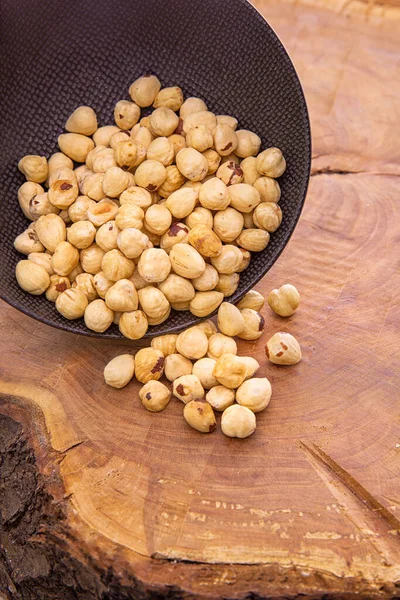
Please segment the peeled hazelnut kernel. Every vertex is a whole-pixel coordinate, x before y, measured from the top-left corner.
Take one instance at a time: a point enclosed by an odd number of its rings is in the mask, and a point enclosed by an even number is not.
[[[223,123],[224,124],[217,124],[213,134],[215,150],[222,156],[226,156],[234,152],[238,144],[237,136],[234,130],[227,124]]]
[[[44,188],[40,185],[38,183],[27,181],[20,186],[18,190],[18,200],[20,207],[24,214],[28,219],[32,221],[33,217],[30,211],[30,201],[34,200],[35,196],[40,195],[44,193]]]
[[[117,132],[113,134],[110,140],[110,147],[115,150],[117,146],[120,142],[129,141],[131,140],[130,130],[123,130]]]
[[[138,166],[144,162],[146,157],[146,147],[137,140],[132,139],[119,142],[114,149],[115,162],[124,170],[132,169],[137,166]]]
[[[191,281],[173,273],[172,273],[164,281],[159,284],[159,288],[171,304],[177,302],[190,302],[194,298],[195,290]]]
[[[209,129],[204,125],[199,125],[194,127],[187,133],[186,138],[186,143],[187,147],[191,147],[199,152],[203,152],[213,146],[213,137]]]
[[[245,322],[244,318],[239,309],[232,304],[227,302],[223,302],[220,306],[218,312],[218,327],[222,333],[228,336],[235,336],[239,334],[244,330],[245,326]]]
[[[78,167],[74,169],[73,166],[73,162],[71,161],[72,166],[71,168],[76,178],[76,181],[78,185],[81,194],[81,187],[83,183],[83,182],[88,175],[92,173],[91,168],[90,170],[86,163],[81,165]],[[62,153],[58,153],[62,156],[64,156]]]
[[[68,274],[68,278],[71,284],[75,281],[77,276],[82,273],[83,273],[83,269],[81,263],[79,262],[75,268]]]
[[[200,181],[207,175],[208,169],[208,163],[205,157],[199,152],[193,148],[182,148],[176,156],[176,165],[183,176],[192,181]]]
[[[247,269],[251,261],[252,257],[250,251],[243,248],[239,248],[242,254],[242,262],[238,269],[237,270],[238,273],[240,273]]]
[[[193,227],[190,231],[188,241],[202,256],[211,257],[216,257],[222,252],[222,243],[218,237],[211,229],[204,225],[200,224]]]
[[[122,129],[130,129],[139,121],[140,117],[140,109],[138,105],[132,102],[125,100],[121,100],[116,103],[114,110],[114,119],[117,125]]]
[[[286,169],[286,162],[281,151],[277,148],[272,147],[267,149],[260,153],[257,157],[257,164],[256,162],[257,169],[261,174],[269,177],[276,178],[280,177],[284,173]]]
[[[137,186],[130,186],[122,193],[119,199],[120,206],[127,204],[133,204],[139,207],[144,210],[151,206],[152,202],[152,197],[150,193],[146,190]]]
[[[214,289],[217,285],[219,281],[219,275],[216,269],[210,264],[206,264],[206,268],[204,272],[200,276],[196,278],[191,280],[193,287],[198,291],[210,291]]]
[[[242,231],[244,224],[243,214],[235,209],[228,206],[225,210],[219,211],[214,215],[214,231],[221,240],[226,243],[231,243],[239,236]]]
[[[203,111],[207,111],[207,107],[204,101],[199,98],[195,97],[188,97],[183,103],[180,108],[180,116],[184,119],[191,113]]]
[[[109,362],[104,369],[104,378],[106,383],[112,387],[120,389],[127,385],[133,377],[135,368],[135,364],[134,357],[129,354],[123,354],[116,357]]]
[[[170,195],[166,201],[166,206],[174,217],[178,219],[184,218],[191,214],[191,213],[195,207],[198,195],[193,189],[183,187],[175,191]]]
[[[15,238],[14,243],[14,248],[19,252],[23,254],[28,255],[32,252],[43,252],[45,249],[44,245],[39,241],[38,236],[36,230],[35,224],[32,223],[26,230]]]
[[[164,364],[164,357],[161,351],[150,347],[140,349],[135,356],[135,375],[137,380],[141,383],[147,383],[152,380],[159,380],[163,374]]]
[[[93,200],[86,196],[79,196],[75,202],[69,207],[68,212],[70,218],[72,222],[76,222],[81,221],[88,220],[88,216],[87,213],[88,209],[92,208],[97,204]]]
[[[118,233],[117,240],[117,245],[119,249],[127,258],[132,259],[138,258],[145,250],[149,241],[148,236],[138,229],[134,228],[126,228]]]
[[[94,276],[90,274],[86,273],[82,273],[77,275],[73,283],[72,287],[77,288],[84,293],[87,297],[89,302],[94,301],[98,296],[94,282]]]
[[[83,268],[86,273],[89,273],[94,275],[102,270],[102,262],[105,252],[95,243],[80,251],[80,260]]]
[[[76,133],[68,133],[66,134],[61,134],[58,138],[58,144],[62,152],[67,156],[73,160],[81,163],[85,162],[87,155],[94,147],[94,143],[92,139],[83,135]]]
[[[269,202],[278,203],[281,196],[281,192],[279,184],[276,180],[270,177],[258,177],[253,185],[257,189],[259,193],[261,198],[261,202]]]
[[[255,209],[253,214],[253,218],[255,225],[259,228],[269,232],[275,232],[279,227],[282,221],[282,212],[278,204],[271,202],[261,202]]]
[[[230,274],[219,274],[219,279],[218,283],[214,289],[223,293],[224,297],[229,297],[235,292],[239,285],[240,277],[238,273],[234,273]]]
[[[237,354],[237,346],[235,340],[223,334],[219,333],[215,333],[209,337],[209,343],[207,355],[208,357],[216,360],[225,354]]]
[[[161,236],[151,231],[146,227],[144,225],[141,229],[144,234],[149,238],[149,242],[153,243],[153,247],[156,246],[160,246]],[[148,243],[147,247],[150,247]]]
[[[92,302],[90,302],[85,310],[84,319],[86,327],[91,330],[97,332],[102,333],[108,329],[113,322],[114,316],[113,312],[102,299],[97,299]]]
[[[50,284],[46,291],[46,299],[52,302],[56,302],[57,299],[65,290],[70,289],[71,285],[68,277],[63,277],[59,275],[55,274],[50,277]]]
[[[237,119],[231,116],[227,115],[217,115],[216,118],[217,122],[217,126],[221,124],[228,125],[234,132],[237,128],[238,123]]]
[[[95,288],[99,297],[104,299],[107,292],[112,286],[114,282],[106,278],[103,272],[101,271],[95,274],[93,279]]]
[[[206,159],[208,163],[208,170],[207,175],[211,175],[217,172],[218,169],[221,161],[221,156],[215,150],[211,149],[208,149],[203,152],[203,155]]]
[[[88,106],[80,106],[71,114],[67,121],[65,125],[65,129],[69,132],[77,134],[81,134],[85,136],[90,136],[96,132],[97,128],[97,119],[96,114],[92,108]]]
[[[204,317],[209,315],[216,310],[223,300],[224,297],[222,293],[214,290],[212,291],[196,292],[194,299],[190,303],[189,309],[191,313],[199,317]]]
[[[187,147],[185,137],[182,135],[175,133],[170,136],[168,136],[168,138],[172,144],[173,145],[174,153],[174,157],[176,157],[177,153],[182,149]]]
[[[67,230],[67,240],[78,249],[82,249],[86,248],[92,244],[95,238],[96,234],[96,229],[93,224],[89,221],[81,221],[72,224]]]
[[[187,311],[189,310],[190,302],[186,301],[184,302],[175,302],[171,304],[171,308],[175,310],[176,311]]]
[[[91,168],[94,173],[104,173],[110,168],[118,166],[115,157],[116,151],[111,148],[102,148],[98,147],[95,149],[95,153],[91,162],[92,162]],[[87,162],[88,166],[90,166],[88,160]],[[118,146],[122,143],[120,142]]]
[[[178,169],[175,165],[170,165],[166,167],[166,177],[162,185],[158,188],[157,193],[163,198],[169,198],[171,194],[178,190],[184,183],[185,179]]]
[[[190,360],[183,356],[174,352],[173,354],[167,355],[165,359],[164,369],[164,373],[167,379],[172,382],[176,379],[184,375],[188,375],[192,373],[193,366]]]
[[[48,169],[47,158],[36,155],[27,155],[20,160],[18,164],[18,168],[26,177],[27,181],[31,181],[36,183],[40,183],[44,182],[47,178],[48,173]]]
[[[257,190],[252,186],[248,184],[241,183],[229,186],[228,191],[229,198],[231,206],[237,210],[243,213],[249,213],[260,203],[261,199],[259,194]]]
[[[216,385],[209,390],[206,395],[206,399],[209,404],[213,407],[213,409],[221,412],[230,406],[234,404],[235,398],[235,391],[224,386],[220,385]]]
[[[140,310],[128,312],[123,312],[120,317],[118,325],[121,333],[126,337],[133,340],[139,339],[143,337],[146,333],[148,329],[148,321],[146,316],[144,312]]]
[[[171,264],[167,253],[163,250],[159,248],[151,248],[144,251],[140,257],[138,264],[138,271],[142,278],[152,283],[158,283],[164,281],[169,275],[171,268]]]
[[[129,89],[129,94],[134,102],[140,107],[144,108],[152,105],[161,87],[161,84],[158,78],[154,75],[149,74],[139,78],[132,83]]]
[[[252,252],[260,252],[266,248],[270,240],[270,236],[268,232],[262,229],[244,229],[236,241],[243,248]]]
[[[265,351],[268,359],[273,363],[279,365],[291,365],[299,363],[302,357],[301,349],[299,344],[295,337],[288,333],[282,332],[278,332],[271,337],[266,344]]]
[[[132,275],[135,269],[133,261],[124,256],[119,250],[114,249],[104,254],[101,264],[101,268],[106,278],[112,281],[117,281],[121,279],[129,279]]]
[[[208,339],[204,331],[196,327],[192,327],[179,334],[176,343],[176,348],[178,352],[187,358],[196,360],[205,356],[208,348]]]
[[[43,252],[32,252],[28,254],[28,259],[41,266],[47,271],[50,276],[54,274],[54,272],[51,265],[51,255]]]
[[[151,113],[149,122],[151,131],[153,135],[160,136],[168,136],[173,134],[177,127],[179,120],[178,116],[170,109],[166,107],[157,108]]]
[[[213,177],[203,184],[199,193],[199,200],[202,207],[212,210],[224,210],[228,206],[230,201],[227,186],[217,177]]]
[[[177,378],[173,382],[173,395],[186,404],[192,401],[192,400],[199,399],[204,397],[204,389],[198,377],[192,374],[188,374]]]
[[[148,128],[141,126],[139,122],[132,128],[131,133],[131,138],[139,144],[139,147],[143,147],[146,152],[147,149],[154,138],[152,134]]]
[[[237,404],[228,407],[223,413],[221,419],[221,427],[222,431],[226,436],[236,438],[245,438],[250,436],[256,429],[256,418],[254,413],[246,407]]]
[[[197,194],[198,197],[200,190],[202,186],[202,182],[198,181],[193,181],[187,180],[189,181],[185,181],[184,185],[181,187],[193,189]]]
[[[183,94],[181,88],[177,86],[162,88],[157,94],[154,100],[153,104],[154,108],[166,107],[173,111],[178,111],[183,103]]]
[[[241,264],[242,260],[242,254],[239,248],[232,245],[228,244],[222,246],[222,250],[220,254],[216,257],[211,259],[212,265],[216,268],[219,273],[224,274],[231,274],[235,273]]]
[[[209,319],[204,321],[195,326],[201,329],[206,335],[208,339],[213,335],[217,333],[217,328],[215,324],[212,320]]]
[[[61,293],[56,300],[56,308],[58,312],[68,319],[71,320],[77,319],[83,316],[88,305],[88,300],[85,294],[77,288],[71,288]]]
[[[270,402],[272,391],[271,384],[267,378],[250,378],[243,383],[236,391],[236,400],[239,405],[244,406],[251,410],[254,413],[260,412],[266,408]]]
[[[138,206],[134,204],[125,204],[120,206],[115,216],[115,222],[118,228],[121,230],[128,228],[142,229],[143,225],[144,216],[144,211]]]
[[[217,362],[213,359],[205,357],[205,358],[200,359],[194,363],[192,373],[198,377],[204,389],[209,389],[213,387],[218,385],[218,381],[214,377],[212,373],[216,363]]]
[[[255,183],[261,176],[256,167],[256,157],[250,156],[241,161],[240,166],[242,170],[243,174],[243,182],[250,185],[254,185]],[[260,192],[261,198],[262,196],[261,190],[257,185],[256,188]]]
[[[217,360],[213,371],[213,375],[220,384],[230,388],[236,388],[240,386],[245,379],[246,373],[246,365],[234,354],[224,354],[219,358]]]
[[[40,295],[46,291],[50,284],[50,277],[45,268],[30,260],[20,260],[17,264],[15,273],[19,286],[25,291],[33,295]]]
[[[147,150],[147,154],[146,156],[148,160],[154,160],[159,162],[166,167],[172,164],[174,157],[174,151],[172,143],[168,139],[167,137],[158,137],[152,141]]]
[[[154,337],[151,341],[151,347],[160,350],[163,354],[165,358],[170,355],[176,353],[176,342],[178,335],[176,334],[168,334],[166,335],[158,336]]]
[[[66,225],[70,225],[72,222],[69,216],[67,208],[63,210],[58,212],[59,215],[62,219]]]
[[[153,233],[157,235],[163,235],[170,228],[172,221],[172,216],[169,210],[166,206],[159,204],[154,204],[148,208],[145,214],[144,222],[146,229]]]
[[[235,153],[238,157],[243,158],[258,154],[261,144],[261,140],[258,135],[250,131],[246,130],[238,130],[236,132],[238,144],[235,150]]]
[[[229,186],[243,182],[243,172],[241,166],[231,160],[222,163],[218,169],[216,175],[225,185]]]
[[[120,229],[116,225],[115,221],[109,221],[98,228],[95,238],[96,244],[105,252],[118,248],[117,240],[120,233]]]
[[[160,247],[164,250],[169,254],[173,246],[179,243],[186,243],[188,240],[189,229],[184,223],[176,222],[165,232],[161,238],[160,243]]]
[[[63,168],[74,169],[73,161],[71,159],[61,152],[57,152],[52,154],[48,160],[48,170],[49,176],[56,171]]]
[[[209,111],[197,111],[192,113],[182,118],[183,118],[183,130],[187,135],[191,129],[200,125],[204,125],[212,134],[217,126],[217,123],[215,114]]]
[[[48,191],[48,199],[51,204],[61,210],[68,209],[76,200],[79,194],[79,190],[76,181],[63,179],[60,178],[53,181]]]
[[[197,250],[188,244],[177,243],[172,248],[169,255],[173,271],[179,275],[191,279],[198,277],[205,271],[205,262],[201,255],[197,251]]]
[[[99,227],[105,223],[112,220],[116,219],[117,214],[119,210],[117,204],[113,201],[109,199],[104,199],[92,206],[87,209],[87,219],[91,222],[97,227]]]
[[[108,147],[111,139],[112,135],[120,131],[119,127],[111,125],[112,126],[105,126],[98,128],[96,132],[93,135],[93,140],[96,146],[101,146]]]
[[[30,201],[29,204],[29,212],[31,220],[36,220],[40,217],[51,213],[55,214],[59,214],[59,209],[50,202],[48,193],[36,194]]]
[[[240,300],[236,306],[241,310],[248,308],[258,312],[263,308],[265,301],[264,297],[257,291],[253,289],[246,293],[244,297]]]
[[[122,312],[138,310],[138,295],[133,283],[127,279],[121,279],[108,289],[105,296],[105,301],[108,307],[113,311]]]
[[[118,167],[112,167],[104,173],[103,181],[102,185],[104,194],[109,197],[114,198],[119,197],[122,192],[128,187],[129,181],[129,174],[125,172],[125,171]]]
[[[158,381],[152,380],[143,386],[139,392],[139,396],[144,407],[151,412],[159,412],[165,409],[169,402],[171,397],[171,392],[165,385]]]
[[[57,246],[52,257],[52,267],[55,273],[62,276],[66,276],[78,265],[79,261],[79,252],[73,245],[65,241],[61,241]]]
[[[285,317],[292,316],[300,304],[300,295],[296,287],[290,284],[286,284],[277,289],[273,289],[268,296],[268,304],[273,311],[280,316]]]
[[[159,320],[161,317],[162,321],[164,316],[169,310],[170,306],[168,301],[162,292],[157,288],[151,286],[140,289],[138,292],[139,300],[142,309],[148,318]]]
[[[202,224],[212,229],[214,221],[212,212],[208,209],[204,208],[201,206],[197,206],[190,215],[186,218],[185,223],[190,229],[194,227],[199,224]]]
[[[193,400],[185,405],[183,415],[186,422],[193,428],[203,433],[210,433],[216,430],[216,422],[214,413],[212,407],[204,398]]]
[[[162,163],[154,160],[146,160],[138,166],[135,173],[135,180],[138,186],[142,187],[152,192],[158,189],[166,179],[166,169]]]
[[[254,310],[247,308],[240,310],[245,322],[245,327],[238,335],[239,338],[247,340],[255,340],[259,338],[262,334],[264,330],[264,319],[261,314]]]
[[[246,380],[252,378],[259,368],[260,366],[257,360],[252,357],[239,357],[246,367]]]
[[[136,269],[133,274],[129,279],[134,285],[137,291],[146,287],[152,286],[156,287],[156,284],[151,284],[143,279],[140,275]]]

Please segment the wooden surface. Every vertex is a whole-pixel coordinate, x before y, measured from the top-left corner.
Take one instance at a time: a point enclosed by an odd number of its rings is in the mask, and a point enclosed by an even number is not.
[[[219,430],[210,437],[195,433],[182,421],[182,403],[173,400],[164,413],[153,415],[141,407],[134,384],[120,391],[107,388],[102,379],[103,365],[116,354],[134,348],[130,341],[113,342],[84,339],[43,326],[2,303],[0,307],[1,398],[3,470],[3,532],[0,556],[0,590],[6,598],[78,599],[160,597],[244,597],[251,592],[262,597],[352,597],[395,597],[400,574],[400,410],[400,254],[399,249],[400,147],[399,143],[400,97],[399,49],[400,9],[397,3],[343,2],[291,3],[260,0],[253,3],[265,15],[286,46],[300,75],[307,97],[313,129],[313,174],[304,212],[288,248],[257,289],[264,293],[288,281],[298,286],[303,300],[296,316],[283,320],[264,308],[266,331],[257,343],[240,343],[239,354],[253,354],[262,363],[261,371],[272,381],[273,397],[268,410],[259,415],[256,434],[245,441],[226,439]],[[263,350],[267,338],[279,329],[293,333],[302,344],[304,360],[296,367],[280,368],[266,363]]]

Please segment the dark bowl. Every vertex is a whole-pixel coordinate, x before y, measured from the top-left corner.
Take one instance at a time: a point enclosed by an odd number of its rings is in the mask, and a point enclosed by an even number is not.
[[[201,96],[214,113],[234,115],[239,121],[239,128],[251,129],[262,137],[262,148],[278,146],[287,159],[287,171],[281,178],[283,222],[264,251],[254,254],[249,268],[241,274],[240,285],[229,301],[236,302],[263,277],[280,255],[294,230],[304,204],[310,171],[310,129],[306,104],[297,74],[281,42],[260,14],[245,0],[82,0],[78,2],[63,2],[59,0],[4,0],[1,6],[0,79],[3,91],[0,115],[0,180],[1,198],[0,239],[2,258],[0,264],[0,297],[19,310],[42,322],[74,333],[109,338],[122,337],[115,325],[101,335],[87,329],[82,319],[71,321],[65,320],[45,298],[29,295],[18,287],[14,273],[16,263],[22,258],[13,248],[13,240],[28,224],[18,205],[17,192],[25,177],[17,170],[18,160],[26,154],[49,155],[57,150],[57,139],[68,116],[77,106],[87,104],[96,109],[100,125],[113,123],[113,107],[120,98],[128,98],[129,83],[144,73],[152,72],[158,75],[163,85],[181,85],[186,96]],[[171,332],[201,321],[189,312],[172,312],[170,318],[159,326],[151,327],[147,336]]]

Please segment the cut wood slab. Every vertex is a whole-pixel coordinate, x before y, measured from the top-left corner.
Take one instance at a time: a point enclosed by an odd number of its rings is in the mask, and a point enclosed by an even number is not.
[[[400,411],[400,263],[399,242],[400,148],[396,131],[400,118],[399,38],[400,10],[397,4],[327,2],[326,7],[259,0],[255,5],[274,27],[291,54],[305,88],[313,129],[313,173],[305,209],[289,247],[257,288],[264,294],[287,281],[297,286],[303,298],[299,311],[287,320],[278,317],[265,307],[266,330],[256,343],[239,343],[239,353],[255,355],[274,388],[270,408],[257,416],[258,431],[248,440],[228,439],[218,432],[205,437],[190,429],[182,419],[182,403],[173,400],[164,413],[150,414],[140,404],[135,383],[121,390],[107,388],[101,373],[108,359],[134,348],[133,342],[86,339],[43,326],[2,303],[0,307],[1,399],[0,411],[1,497],[0,592],[6,600],[35,599],[231,598],[309,598],[396,597],[400,592]],[[284,368],[267,363],[263,350],[268,337],[278,330],[290,331],[302,343],[303,359],[297,366]]]

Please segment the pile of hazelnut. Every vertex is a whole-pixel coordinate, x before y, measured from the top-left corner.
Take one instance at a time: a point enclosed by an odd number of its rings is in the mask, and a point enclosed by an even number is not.
[[[228,437],[246,438],[256,430],[256,413],[265,409],[271,401],[272,387],[267,377],[254,377],[260,366],[257,360],[250,356],[237,356],[237,346],[234,336],[247,340],[256,340],[262,335],[264,328],[264,319],[259,312],[264,304],[264,297],[257,291],[251,289],[236,306],[225,301],[219,307],[217,320],[219,331],[213,321],[207,320],[178,334],[171,334],[155,337],[151,340],[151,347],[140,349],[135,355],[125,354],[113,358],[104,368],[104,377],[107,384],[116,388],[122,388],[130,382],[134,375],[139,382],[144,384],[139,393],[143,406],[151,412],[163,411],[171,400],[171,392],[167,385],[159,381],[163,375],[172,385],[172,395],[184,403],[183,417],[191,427],[203,433],[212,433],[217,425],[214,411],[222,411],[221,424],[222,432]],[[296,339],[289,333],[277,332],[268,340],[265,350],[268,360],[277,365],[296,365],[301,359],[301,348]],[[269,306],[280,316],[291,316],[299,305],[300,297],[296,288],[289,283],[276,290],[272,290],[268,297]]]
[[[33,295],[44,295],[66,319],[83,318],[87,327],[96,332],[105,332],[114,322],[128,339],[142,338],[150,325],[157,325],[168,319],[171,309],[189,311],[199,317],[206,317],[237,289],[241,272],[249,266],[252,252],[263,251],[281,223],[280,186],[276,180],[285,172],[286,162],[279,148],[269,148],[260,152],[261,140],[254,132],[238,129],[235,117],[211,113],[201,98],[190,97],[184,100],[180,87],[161,88],[160,80],[152,74],[136,79],[129,89],[130,100],[119,100],[114,109],[115,125],[98,127],[96,114],[89,106],[80,106],[69,117],[58,140],[60,150],[49,158],[33,155],[25,156],[17,165],[27,180],[18,191],[19,205],[32,224],[14,240],[15,249],[28,257],[17,264],[16,277],[21,288]],[[155,107],[149,116],[141,116],[141,108]]]

